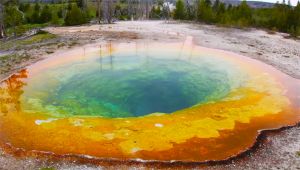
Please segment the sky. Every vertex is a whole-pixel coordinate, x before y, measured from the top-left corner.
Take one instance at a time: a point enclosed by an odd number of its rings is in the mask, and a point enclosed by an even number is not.
[[[277,3],[275,2],[279,1],[281,4],[282,0],[257,0],[258,1],[268,2]],[[290,0],[292,5],[295,5],[293,6],[297,5],[298,0]],[[288,1],[289,0],[285,0],[287,4]],[[255,0],[248,0],[251,1],[257,1]]]

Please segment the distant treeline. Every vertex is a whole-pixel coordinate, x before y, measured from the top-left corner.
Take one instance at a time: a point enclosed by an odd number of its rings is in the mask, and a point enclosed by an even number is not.
[[[277,3],[271,8],[263,8],[253,9],[249,7],[246,1],[242,1],[242,2],[239,6],[226,5],[218,0],[213,3],[209,0],[200,0],[193,4],[186,3],[182,0],[177,0],[176,4],[176,8],[173,15],[174,19],[183,20],[192,20],[206,23],[211,24],[217,24],[226,26],[247,27],[255,27],[266,28],[271,30],[285,32],[290,34],[293,36],[300,36],[300,3],[298,2],[297,6],[293,7],[289,0],[287,5],[284,0],[281,4]]]
[[[163,0],[154,1],[152,0],[139,0],[141,1],[133,0],[59,0],[47,1],[47,3],[43,3],[39,0],[31,1],[9,0],[0,0],[0,38],[12,34],[19,35],[30,29],[47,25],[78,25],[90,22],[92,20],[99,23],[111,23],[115,20],[147,19],[151,17],[158,19],[161,17],[155,13],[151,14],[151,12],[158,12],[155,10],[150,10],[155,6],[163,6]]]
[[[212,3],[211,0],[177,0],[175,6],[166,0],[76,0],[57,0],[53,1],[49,0],[48,3],[38,3],[41,1],[27,2],[16,0],[0,0],[0,39],[7,35],[19,35],[33,28],[48,25],[78,25],[90,22],[92,20],[99,23],[111,23],[115,20],[162,19],[168,19],[196,21],[211,24],[216,24],[225,26],[246,27],[255,27],[266,28],[271,30],[289,33],[293,36],[300,36],[300,3],[295,8],[288,3],[283,2],[275,4],[273,8],[250,8],[246,1],[242,1],[238,6],[227,5],[217,0]]]

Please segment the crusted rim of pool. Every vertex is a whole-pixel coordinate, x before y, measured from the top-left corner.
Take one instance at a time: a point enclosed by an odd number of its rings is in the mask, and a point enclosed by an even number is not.
[[[201,164],[211,164],[211,162],[222,162],[226,160],[228,160],[227,161],[232,159],[235,157],[239,157],[247,152],[248,151],[242,151],[238,153],[237,154],[232,156],[227,159],[216,161],[206,161],[200,162],[194,161],[196,162],[182,161],[151,161],[153,160],[148,161],[144,161],[137,159],[128,159],[128,162],[134,162],[151,163],[158,162],[166,164],[164,163],[178,164],[176,163],[185,164],[192,164],[196,163]],[[109,162],[112,160],[116,162],[120,161],[121,162],[125,161],[123,160],[118,160],[111,158],[107,158],[110,160],[108,160],[104,158],[102,159],[101,157],[100,159],[92,157],[84,157],[80,155],[76,156],[74,156],[83,159],[91,159],[96,161],[105,161]],[[251,147],[247,150],[252,150],[252,148],[256,146],[259,141],[261,137],[260,137],[264,132],[265,131],[270,131],[268,130],[261,130],[258,132],[258,136],[256,138],[256,142],[254,142],[254,145],[250,146]],[[63,153],[62,157],[75,157],[72,155],[64,155]],[[53,153],[45,153],[45,155],[53,155]],[[39,152],[37,151],[36,153],[40,154],[44,154],[41,152]],[[33,156],[34,154],[35,152],[33,152]],[[23,152],[22,150],[21,152]]]
[[[265,144],[267,136],[271,134],[276,134],[294,127],[300,127],[300,121],[294,125],[284,126],[279,128],[273,129],[264,129],[258,131],[258,135],[252,146],[241,152],[235,155],[233,155],[225,159],[221,160],[209,160],[197,162],[192,162],[172,160],[168,161],[150,160],[133,159],[125,160],[113,158],[99,158],[86,155],[67,154],[61,155],[50,152],[34,151],[26,151],[21,148],[16,148],[10,145],[11,144],[6,144],[0,143],[1,147],[5,153],[12,155],[19,158],[31,157],[33,158],[40,159],[57,162],[68,162],[77,164],[81,165],[82,164],[90,164],[98,166],[107,167],[119,165],[132,166],[136,166],[164,168],[190,168],[205,167],[215,165],[224,165],[236,161],[241,160],[250,156],[261,148],[261,145]]]

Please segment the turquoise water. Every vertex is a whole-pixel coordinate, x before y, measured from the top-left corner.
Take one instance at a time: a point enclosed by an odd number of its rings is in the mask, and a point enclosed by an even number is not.
[[[177,53],[176,50],[171,53],[149,54],[146,58],[143,53],[128,52],[105,56],[100,57],[99,55],[89,57],[79,61],[74,61],[45,71],[42,75],[43,79],[47,78],[47,84],[42,82],[29,84],[27,88],[28,93],[24,95],[28,105],[24,107],[30,109],[40,107],[42,110],[55,115],[76,115],[99,116],[112,118],[125,117],[136,117],[158,112],[161,113],[169,113],[203,103],[215,101],[227,95],[236,84],[236,79],[232,79],[237,72],[229,63],[218,58],[204,56],[200,57],[194,56],[193,59],[189,58],[179,58],[172,57]],[[41,79],[41,75],[37,75],[32,81]]]

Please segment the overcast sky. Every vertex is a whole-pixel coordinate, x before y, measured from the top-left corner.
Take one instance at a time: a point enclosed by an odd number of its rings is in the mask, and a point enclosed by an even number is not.
[[[256,0],[258,1],[271,2],[276,3],[278,0]],[[292,5],[296,5],[298,1],[299,0],[290,0]],[[289,0],[285,0],[287,4],[288,1]],[[251,1],[257,1],[255,0],[248,0]],[[281,0],[279,0],[280,3],[283,1]]]

